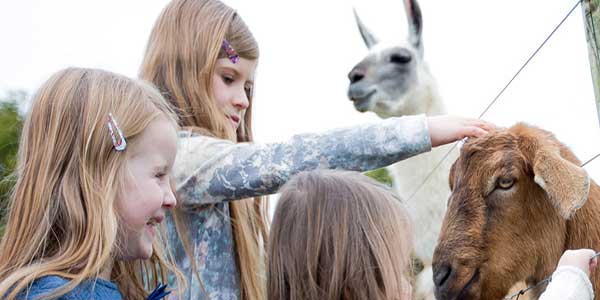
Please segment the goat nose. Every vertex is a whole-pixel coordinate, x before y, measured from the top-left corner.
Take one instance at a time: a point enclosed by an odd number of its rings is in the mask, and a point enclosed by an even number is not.
[[[443,287],[443,286],[448,280],[452,272],[452,269],[450,265],[446,264],[443,264],[439,265],[433,266],[433,270],[434,274],[433,279],[436,287],[439,288]]]
[[[362,70],[358,68],[354,68],[348,75],[348,79],[349,78],[351,84],[355,83],[361,80],[365,77],[365,72]]]

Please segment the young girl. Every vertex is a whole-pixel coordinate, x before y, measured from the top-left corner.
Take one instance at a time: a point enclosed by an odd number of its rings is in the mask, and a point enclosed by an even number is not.
[[[483,135],[490,125],[482,121],[448,117],[427,118],[423,116],[387,119],[378,123],[330,131],[326,133],[298,135],[286,142],[264,145],[252,143],[252,101],[254,76],[259,54],[255,39],[238,14],[231,8],[216,0],[174,0],[164,10],[156,22],[150,37],[140,71],[140,77],[154,83],[178,109],[185,130],[180,133],[180,145],[175,168],[178,196],[181,206],[175,212],[170,230],[177,264],[192,284],[183,299],[265,299],[265,290],[263,257],[265,253],[263,241],[267,239],[265,203],[261,196],[273,193],[292,175],[300,171],[320,168],[345,169],[363,171],[382,167],[463,137]]]
[[[130,299],[145,299],[148,295],[146,288],[154,289],[160,281],[165,281],[167,271],[177,272],[164,258],[160,240],[156,242],[157,230],[166,212],[176,204],[168,179],[176,154],[176,120],[168,104],[156,90],[147,84],[101,70],[70,68],[56,73],[37,91],[23,129],[19,150],[16,185],[11,197],[5,233],[0,243],[0,294],[2,299],[100,299],[107,300]]]
[[[402,202],[386,187],[359,173],[343,171],[314,171],[297,174],[281,190],[281,195],[275,211],[269,239],[269,257],[267,275],[269,300],[360,300],[364,299],[379,300],[411,299],[411,289],[408,279],[410,268],[410,253],[412,249],[411,223]]]

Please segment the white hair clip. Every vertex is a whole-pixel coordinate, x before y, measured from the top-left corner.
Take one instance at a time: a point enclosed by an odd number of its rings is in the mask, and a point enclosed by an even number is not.
[[[113,116],[112,113],[108,113],[108,127],[109,131],[115,150],[119,151],[123,151],[126,149],[127,145],[126,140],[121,129]]]

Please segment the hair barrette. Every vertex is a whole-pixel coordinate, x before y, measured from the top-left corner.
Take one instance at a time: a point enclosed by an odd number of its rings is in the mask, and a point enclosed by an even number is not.
[[[126,149],[127,143],[122,131],[118,125],[118,124],[112,114],[113,113],[109,113],[108,116],[108,127],[109,131],[115,150],[119,151],[123,151]]]
[[[239,56],[235,50],[229,43],[228,41],[224,39],[222,43],[222,47],[227,57],[231,62],[235,64],[236,63],[239,61]]]

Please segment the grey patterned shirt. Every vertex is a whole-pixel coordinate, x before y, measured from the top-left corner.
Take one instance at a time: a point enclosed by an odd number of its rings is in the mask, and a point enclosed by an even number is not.
[[[340,169],[364,171],[383,167],[431,149],[431,144],[426,119],[423,115],[387,119],[374,123],[329,131],[322,134],[308,134],[296,135],[286,142],[269,144],[245,143],[235,143],[225,140],[196,135],[186,131],[180,133],[180,143],[174,168],[179,204],[185,208],[184,225],[187,229],[191,249],[202,279],[201,285],[193,273],[192,266],[177,236],[171,215],[167,219],[169,241],[179,268],[188,279],[189,287],[178,299],[193,300],[205,299],[218,300],[239,300],[239,279],[230,220],[228,201],[275,193],[290,177],[298,172],[317,169]]]

